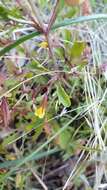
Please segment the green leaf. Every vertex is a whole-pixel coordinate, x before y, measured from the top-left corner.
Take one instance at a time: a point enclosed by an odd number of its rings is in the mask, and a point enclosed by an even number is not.
[[[43,131],[44,119],[36,118],[36,121],[30,124],[25,127],[25,131],[29,132],[33,129],[35,129],[35,133],[32,138],[33,141],[35,141],[39,136],[42,132]]]
[[[7,20],[8,18],[8,9],[7,9],[4,7],[0,5],[0,19],[2,19]]]
[[[12,79],[9,79],[5,81],[5,86],[9,88],[11,88],[19,83],[18,82],[15,78],[15,81],[12,77]]]
[[[71,41],[71,31],[67,29],[65,29],[63,33],[64,33],[64,40]]]
[[[55,47],[55,52],[58,57],[58,58],[63,59],[64,59],[64,53],[65,55],[64,50],[64,48],[60,47],[56,48]]]
[[[59,4],[58,13],[63,9],[65,2],[65,0],[60,0]]]
[[[77,7],[71,7],[69,11],[65,13],[66,14],[62,17],[67,18],[72,18],[74,15],[75,17],[75,15],[77,12]]]
[[[65,107],[69,107],[71,104],[71,103],[70,99],[68,95],[65,91],[63,87],[59,84],[58,86],[57,84],[57,93],[59,100],[59,102],[63,104]]]
[[[41,65],[39,61],[35,60],[31,62],[27,67],[30,69],[34,69],[40,71],[48,71],[45,67]]]
[[[9,11],[9,16],[12,16],[16,18],[22,18],[21,12],[20,8],[19,10],[17,6],[17,8],[15,7],[13,8]]]
[[[2,144],[4,148],[5,145],[6,146],[16,139],[17,139],[18,135],[15,133],[14,133],[10,135],[5,138],[4,139]]]
[[[21,11],[14,7],[13,9],[8,9],[5,7],[1,5],[0,6],[0,19],[5,20],[9,20],[9,16],[12,16],[17,18],[21,18]]]
[[[70,51],[71,57],[74,57],[72,58],[76,57],[80,57],[83,52],[83,51],[85,47],[85,43],[83,42],[78,42],[76,41],[73,45]]]
[[[36,118],[36,117],[35,115],[36,121],[26,126],[25,129],[27,132],[32,130],[33,129],[37,130],[39,127],[43,126],[44,122],[44,119]]]
[[[71,135],[69,130],[66,129],[66,130],[62,132],[59,136],[59,144],[62,149],[67,149],[69,145]]]

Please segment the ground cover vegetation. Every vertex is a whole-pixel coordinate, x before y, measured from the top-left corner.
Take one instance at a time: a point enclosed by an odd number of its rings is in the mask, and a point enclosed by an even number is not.
[[[3,190],[64,190],[92,190],[107,189],[107,94],[107,0],[39,0],[0,0],[0,189]]]

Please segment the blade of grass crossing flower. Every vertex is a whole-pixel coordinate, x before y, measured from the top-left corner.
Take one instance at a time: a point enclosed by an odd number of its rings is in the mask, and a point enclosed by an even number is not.
[[[107,14],[93,14],[95,15],[83,16],[72,19],[68,19],[59,23],[54,25],[51,30],[53,30],[63,27],[78,23],[90,21],[97,20],[106,20],[107,22]],[[2,56],[6,53],[10,51],[12,49],[16,47],[24,42],[33,38],[41,34],[40,32],[32,32],[31,34],[25,35],[17,40],[11,44],[3,48],[0,52],[0,56]]]

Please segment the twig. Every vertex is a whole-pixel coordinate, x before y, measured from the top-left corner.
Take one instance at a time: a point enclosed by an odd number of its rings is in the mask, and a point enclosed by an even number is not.
[[[51,17],[47,28],[46,33],[48,34],[52,26],[52,25],[54,22],[56,18],[58,10],[60,0],[57,0],[55,5],[52,11]]]
[[[35,21],[37,23],[36,21],[38,21],[39,27],[40,25],[41,29],[45,29],[44,28],[41,18],[40,18],[38,10],[33,1],[34,0],[28,0],[28,2],[31,8],[36,19]]]
[[[44,164],[42,172],[42,181],[44,178],[45,170],[46,164],[48,157],[47,155],[44,161]],[[48,153],[50,149],[50,145],[48,145],[48,151],[47,151]]]
[[[17,18],[13,19],[15,18],[11,16],[8,17],[11,19],[17,21],[15,22],[19,22],[27,24],[27,23],[31,25],[35,28],[40,32],[43,32],[41,27],[38,22],[39,22],[37,18],[37,14],[35,19],[35,16],[34,18],[35,15],[34,10],[32,10],[34,14],[34,17],[33,15],[32,15],[28,12],[27,12],[31,20],[32,21],[28,21],[20,19],[15,19]],[[17,0],[18,5],[22,7],[26,15],[26,10],[21,1],[22,0]],[[31,10],[32,8],[35,9],[35,8],[32,7],[33,2],[31,1],[30,3],[29,0],[28,1],[29,6],[30,4]]]
[[[31,19],[33,22],[32,26],[37,29],[37,31],[44,33],[42,32],[44,32],[40,25],[39,26],[39,22],[38,24],[34,17],[31,17]]]
[[[62,171],[62,174],[64,170],[65,171],[69,166],[69,164],[67,163],[57,168],[50,172],[46,175],[45,175],[43,179],[46,180],[47,180],[51,177],[56,175]]]
[[[41,185],[42,186],[44,190],[48,190],[47,186],[45,184],[41,179],[34,171],[31,167],[30,169],[31,171],[34,176]]]
[[[58,8],[60,0],[56,0],[56,3],[52,11],[52,12],[48,26],[45,30],[44,28],[44,32],[47,42],[48,42],[48,46],[50,54],[50,56],[53,60],[54,64],[55,62],[55,60],[51,45],[51,43],[49,37],[49,32],[52,26],[52,25],[54,22],[56,18],[58,10]]]
[[[52,58],[53,62],[55,62],[55,60],[54,55],[52,50],[51,43],[48,32],[46,35],[45,33],[45,37],[48,44],[49,53],[50,55],[49,54],[50,58]]]

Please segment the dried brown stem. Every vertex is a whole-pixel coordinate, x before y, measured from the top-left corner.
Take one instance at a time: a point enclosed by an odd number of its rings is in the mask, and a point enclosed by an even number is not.
[[[52,26],[52,25],[54,22],[56,18],[58,10],[60,0],[57,0],[55,5],[52,11],[49,23],[47,29],[46,33],[48,34]]]
[[[30,169],[32,173],[39,183],[40,183],[44,190],[48,190],[47,186],[45,184],[42,180],[32,168]]]
[[[35,21],[37,22],[38,20],[39,25],[43,30],[44,27],[42,21],[39,15],[40,15],[37,8],[34,3],[33,0],[28,0],[28,2],[35,17]]]

